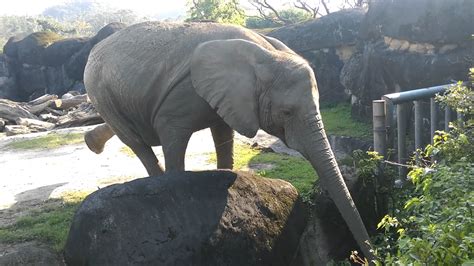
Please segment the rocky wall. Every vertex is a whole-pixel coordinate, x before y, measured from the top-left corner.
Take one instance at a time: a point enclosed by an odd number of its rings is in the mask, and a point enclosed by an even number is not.
[[[83,79],[83,74],[89,53],[95,44],[117,31],[126,26],[121,23],[111,23],[99,31],[94,37],[88,38],[74,38],[62,39],[62,37],[52,32],[39,32],[33,33],[21,39],[22,38],[11,37],[4,47],[4,54],[0,54],[0,98],[5,98],[17,101],[26,101],[44,94],[54,94],[61,95],[71,90],[75,90],[84,92]]]
[[[371,117],[371,102],[385,94],[450,83],[467,79],[468,69],[474,65],[474,45],[472,35],[474,31],[474,0],[372,0],[367,12],[359,9],[339,11],[313,21],[277,29],[268,35],[278,38],[309,61],[315,72],[321,97],[321,103],[351,102],[353,117],[368,121]]]

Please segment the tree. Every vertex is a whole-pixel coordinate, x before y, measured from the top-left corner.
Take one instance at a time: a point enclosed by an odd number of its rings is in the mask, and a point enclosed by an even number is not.
[[[254,29],[261,28],[271,28],[278,27],[284,25],[292,24],[302,22],[308,20],[312,18],[309,13],[293,8],[289,8],[291,9],[286,9],[278,11],[278,15],[282,18],[280,19],[271,13],[265,17],[255,16],[251,16],[246,19],[246,27]],[[286,21],[284,23],[281,19]]]
[[[239,0],[193,0],[187,3],[190,7],[188,11],[189,17],[186,21],[213,21],[221,23],[229,23],[234,24],[243,25],[245,21],[245,14],[243,9],[239,5]]]
[[[294,0],[288,3],[293,6],[293,9],[289,9],[279,10],[267,0],[249,0],[249,2],[257,11],[260,18],[268,24],[271,22],[276,25],[288,25],[310,19],[313,19],[330,14],[334,10],[330,10],[329,4],[331,0]],[[362,7],[366,7],[368,3],[368,0],[344,0],[339,7],[339,9]],[[298,20],[292,15],[293,19],[288,18],[288,14],[295,15],[297,14]],[[302,12],[299,14],[293,10],[295,8]],[[249,21],[254,24],[257,19],[253,19]]]

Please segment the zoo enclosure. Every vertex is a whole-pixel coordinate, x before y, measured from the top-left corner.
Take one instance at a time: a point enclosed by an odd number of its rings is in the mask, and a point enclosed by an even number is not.
[[[439,123],[438,110],[440,109],[434,98],[437,94],[442,94],[451,86],[456,85],[456,83],[431,87],[383,95],[381,100],[373,100],[373,126],[374,150],[386,158],[388,150],[397,147],[397,160],[400,165],[405,165],[408,159],[407,138],[408,126],[411,119],[408,115],[411,107],[414,106],[414,147],[415,151],[422,148],[422,126],[423,122],[422,111],[422,101],[430,99],[430,118],[429,118],[431,142],[433,142],[433,138],[438,127]],[[449,132],[449,122],[453,121],[454,114],[450,108],[446,107],[444,110],[444,130]],[[407,168],[399,165],[399,179],[404,180],[407,174]],[[459,113],[457,119],[462,119]],[[396,139],[395,136],[395,127],[396,129]]]

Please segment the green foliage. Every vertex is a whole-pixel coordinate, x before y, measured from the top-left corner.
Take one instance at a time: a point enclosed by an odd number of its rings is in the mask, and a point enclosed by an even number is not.
[[[243,25],[245,21],[245,13],[243,9],[239,6],[239,0],[194,0],[188,2],[189,9],[188,11],[189,17],[186,21],[214,21],[220,23],[227,23],[232,24]]]
[[[460,265],[464,263],[472,263],[474,259],[474,193],[472,189],[474,185],[474,124],[473,120],[474,110],[474,95],[471,88],[458,84],[447,91],[446,95],[436,97],[444,105],[456,110],[465,116],[465,121],[459,121],[452,123],[450,133],[438,132],[434,139],[434,143],[427,146],[422,154],[425,158],[425,165],[415,167],[409,174],[413,186],[404,191],[406,200],[399,202],[401,206],[395,209],[393,213],[385,217],[379,224],[379,228],[385,228],[385,241],[378,249],[379,256],[389,265]],[[472,68],[470,75],[474,75]]]
[[[275,16],[272,12],[267,18],[257,17],[247,17],[245,21],[245,26],[252,29],[269,28],[273,28],[285,25]],[[289,8],[291,9],[286,9],[279,11],[280,17],[286,21],[291,22],[288,24],[293,24],[303,22],[312,19],[312,17],[310,13],[302,11],[302,10],[294,8]]]
[[[348,136],[361,138],[368,139],[371,137],[371,127],[369,124],[361,122],[354,120],[351,116],[351,110],[349,104],[339,104],[334,106],[321,107],[321,112],[326,132],[329,135]]]
[[[149,19],[140,17],[130,10],[122,9],[115,9],[109,6],[103,5],[93,1],[75,0],[47,8],[42,15],[36,16],[0,16],[0,50],[2,50],[4,45],[10,37],[15,36],[23,37],[34,32],[47,31],[54,32],[66,37],[78,37],[92,36],[103,27],[112,22],[121,22],[125,24],[133,24]]]
[[[20,140],[12,142],[6,145],[6,148],[17,149],[51,149],[60,147],[65,145],[69,145],[81,143],[84,141],[83,137],[84,137],[83,133],[71,133],[67,134],[49,133],[49,134],[36,138],[32,139]]]
[[[267,152],[260,149],[250,147],[246,145],[234,145],[234,170],[244,170],[259,165],[266,165],[270,166],[269,169],[260,169],[256,170],[256,173],[262,176],[270,178],[278,178],[290,182],[298,191],[302,195],[304,199],[309,199],[314,184],[317,178],[317,176],[311,165],[304,158],[297,157],[271,152]],[[209,160],[211,162],[216,162],[216,157],[215,153],[212,153]]]

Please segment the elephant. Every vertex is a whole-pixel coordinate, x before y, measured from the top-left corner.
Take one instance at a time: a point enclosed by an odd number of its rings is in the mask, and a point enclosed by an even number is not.
[[[164,171],[152,150],[152,146],[162,146],[165,159],[165,171],[184,171],[184,161],[186,148],[191,135],[198,130],[210,128],[215,143],[218,168],[233,168],[233,130],[249,138],[255,136],[259,128],[279,138],[289,147],[299,151],[311,164],[320,178],[321,185],[327,190],[365,255],[374,258],[370,248],[369,236],[343,179],[325,133],[319,107],[319,97],[315,75],[308,63],[279,40],[265,36],[239,26],[210,23],[179,23],[145,22],[130,26],[115,33],[95,46],[89,56],[84,75],[85,86],[91,101],[106,123],[87,133],[85,138],[92,151],[100,152],[105,142],[115,134],[124,143],[130,147],[144,165],[150,176],[160,175]]]

